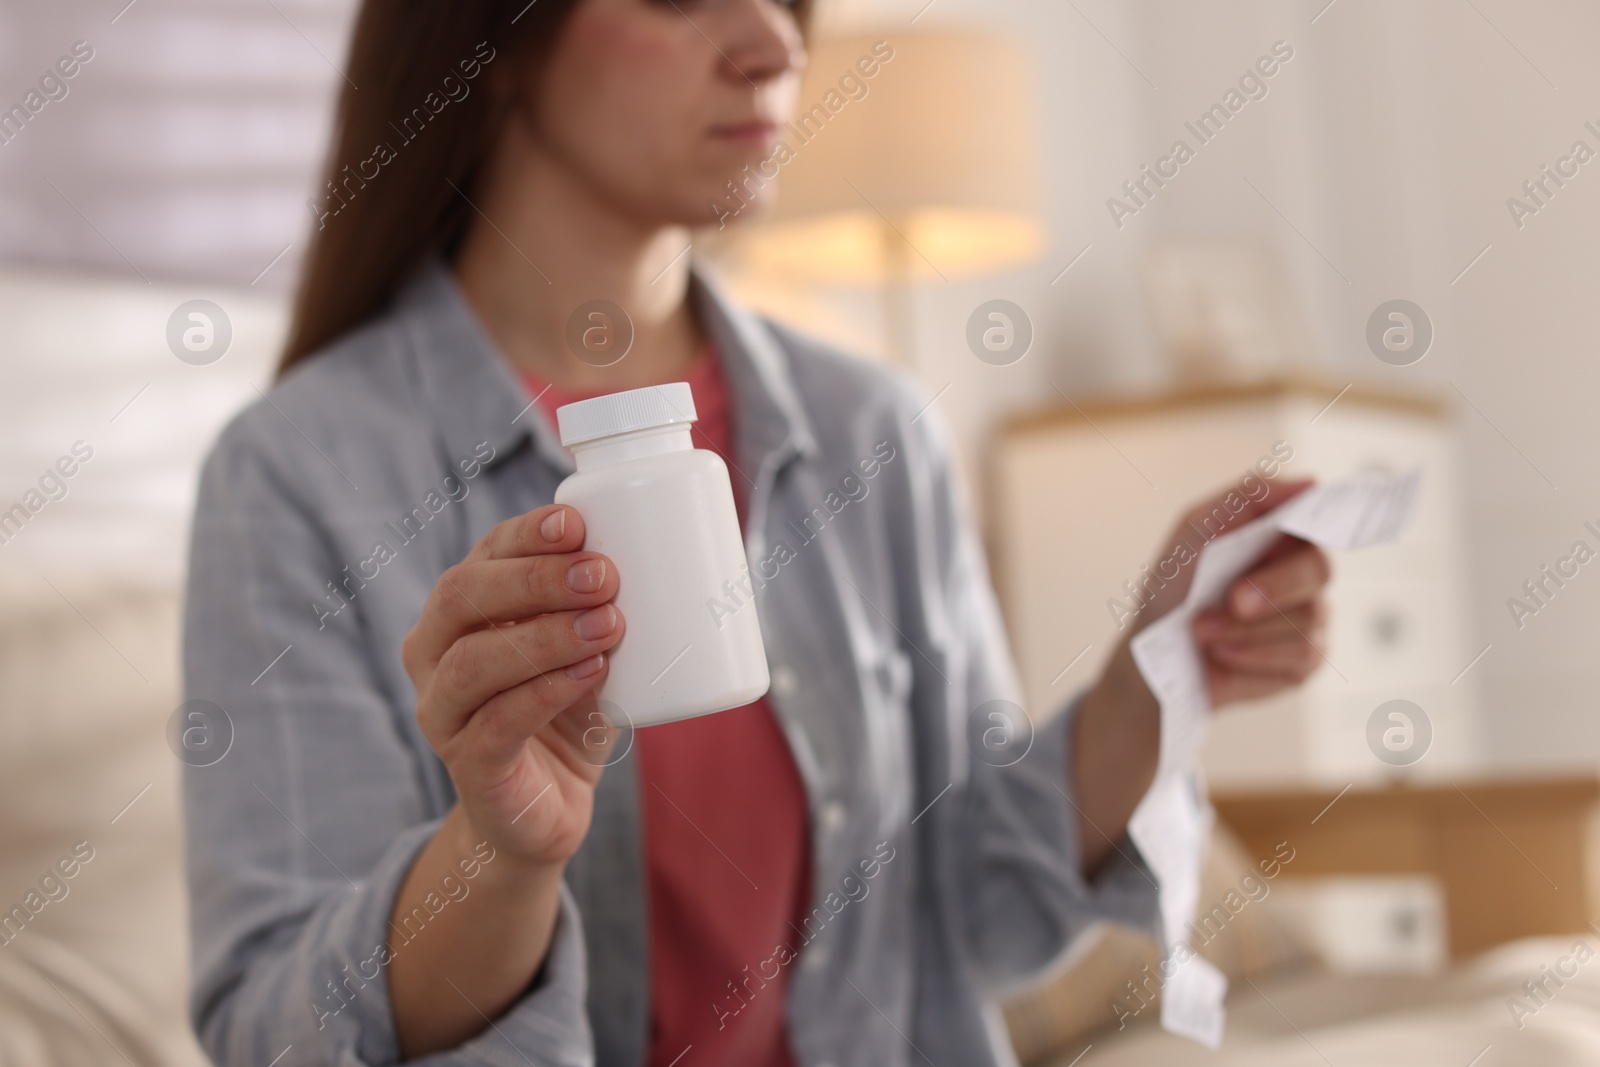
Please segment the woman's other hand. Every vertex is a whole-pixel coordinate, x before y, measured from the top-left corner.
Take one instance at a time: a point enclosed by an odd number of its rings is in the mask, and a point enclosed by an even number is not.
[[[1159,754],[1159,704],[1144,681],[1129,649],[1132,637],[1182,603],[1192,583],[1195,561],[1205,542],[1262,516],[1310,487],[1311,481],[1266,484],[1271,490],[1232,513],[1225,507],[1226,492],[1195,507],[1181,519],[1157,558],[1162,561],[1181,560],[1176,574],[1151,585],[1138,619],[1117,648],[1094,688],[1085,696],[1074,725],[1073,778],[1078,788],[1084,871],[1091,875],[1105,859],[1154,777]],[[1322,660],[1327,612],[1323,594],[1331,574],[1328,559],[1318,547],[1286,535],[1230,587],[1222,603],[1196,616],[1192,629],[1204,662],[1209,696],[1213,707],[1266,696],[1303,682]],[[1230,518],[1220,529],[1216,517],[1219,513]]]
[[[1265,697],[1302,683],[1324,660],[1328,612],[1324,592],[1331,575],[1328,557],[1319,547],[1285,535],[1251,571],[1234,583],[1221,604],[1198,615],[1191,626],[1203,656],[1210,699],[1214,707]]]
[[[1284,534],[1254,566],[1231,585],[1221,603],[1198,614],[1191,626],[1205,665],[1208,694],[1213,707],[1269,696],[1303,682],[1323,661],[1327,614],[1324,592],[1332,574],[1328,557],[1319,547]],[[1180,522],[1161,558],[1171,559],[1179,542],[1187,544],[1197,553],[1219,534],[1214,516],[1231,514],[1223,503],[1226,493],[1197,505]],[[1261,482],[1270,490],[1258,500],[1248,500],[1220,532],[1235,530],[1284,504],[1312,486],[1311,480],[1283,483]],[[1158,593],[1133,632],[1137,632],[1178,605],[1189,592],[1195,564],[1191,559],[1172,583]]]

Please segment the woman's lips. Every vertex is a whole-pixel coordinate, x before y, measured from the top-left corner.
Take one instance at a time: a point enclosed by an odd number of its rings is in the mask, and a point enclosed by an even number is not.
[[[777,124],[768,120],[756,120],[748,122],[714,127],[711,135],[720,140],[744,144],[766,145],[776,140],[778,129]]]

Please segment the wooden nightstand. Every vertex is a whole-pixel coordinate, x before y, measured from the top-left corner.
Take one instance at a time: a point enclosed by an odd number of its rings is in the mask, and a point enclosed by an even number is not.
[[[1251,855],[1269,856],[1277,842],[1289,841],[1297,856],[1281,870],[1291,878],[1355,874],[1425,874],[1437,878],[1444,892],[1449,949],[1453,958],[1469,956],[1523,936],[1586,932],[1600,915],[1600,777],[1586,776],[1539,780],[1469,781],[1426,786],[1352,787],[1340,797],[1337,790],[1285,790],[1219,793],[1212,798],[1221,819],[1243,839]]]

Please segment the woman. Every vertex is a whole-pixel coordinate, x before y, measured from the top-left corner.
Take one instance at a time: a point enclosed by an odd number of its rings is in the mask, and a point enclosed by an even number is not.
[[[187,697],[219,703],[236,731],[226,758],[186,778],[199,1034],[219,1064],[859,1064],[997,1062],[983,1008],[993,990],[1045,967],[1095,917],[1154,922],[1153,884],[1123,829],[1156,769],[1159,713],[1123,646],[1095,686],[1036,734],[1020,762],[995,760],[962,738],[982,705],[1017,693],[999,620],[936,414],[900,379],[748,314],[684,250],[734,176],[771,152],[802,67],[805,0],[482,0],[450,5],[371,0],[359,15],[330,166],[280,382],[227,428],[206,464],[198,504],[186,625]],[[694,385],[702,444],[728,457],[759,582],[751,582],[775,682],[766,700],[720,715],[625,734],[601,728],[595,695],[626,624],[610,602],[625,575],[584,545],[583,516],[550,503],[571,462],[550,428],[556,400],[676,380]],[[1312,547],[1288,541],[1201,630],[1217,704],[1299,682],[1315,663],[1326,562]],[[618,363],[566,343],[573,314],[597,298],[625,308],[635,340]],[[1142,622],[1171,607],[1175,582]]]

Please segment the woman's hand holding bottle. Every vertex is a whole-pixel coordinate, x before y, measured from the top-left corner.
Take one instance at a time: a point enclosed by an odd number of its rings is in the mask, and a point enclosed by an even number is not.
[[[611,602],[619,585],[615,568],[605,556],[581,550],[585,533],[582,517],[571,507],[551,505],[504,522],[488,533],[461,562],[441,575],[401,653],[418,695],[416,715],[424,736],[448,768],[471,833],[517,865],[561,865],[576,851],[588,828],[594,789],[616,731],[604,727],[593,692],[606,675],[607,653],[623,634],[623,620]]]
[[[589,830],[594,790],[616,735],[600,718],[594,691],[606,675],[607,653],[623,635],[623,619],[611,602],[619,585],[614,565],[601,554],[581,551],[586,529],[577,510],[553,504],[499,524],[439,579],[402,648],[403,662],[418,694],[416,715],[424,736],[447,767],[459,798],[416,859],[392,904],[392,927],[422,914],[427,925],[390,964],[389,990],[401,1052],[408,1059],[456,1046],[525,994],[554,943],[564,867]],[[470,897],[431,915],[426,902],[469,856],[480,860]]]

